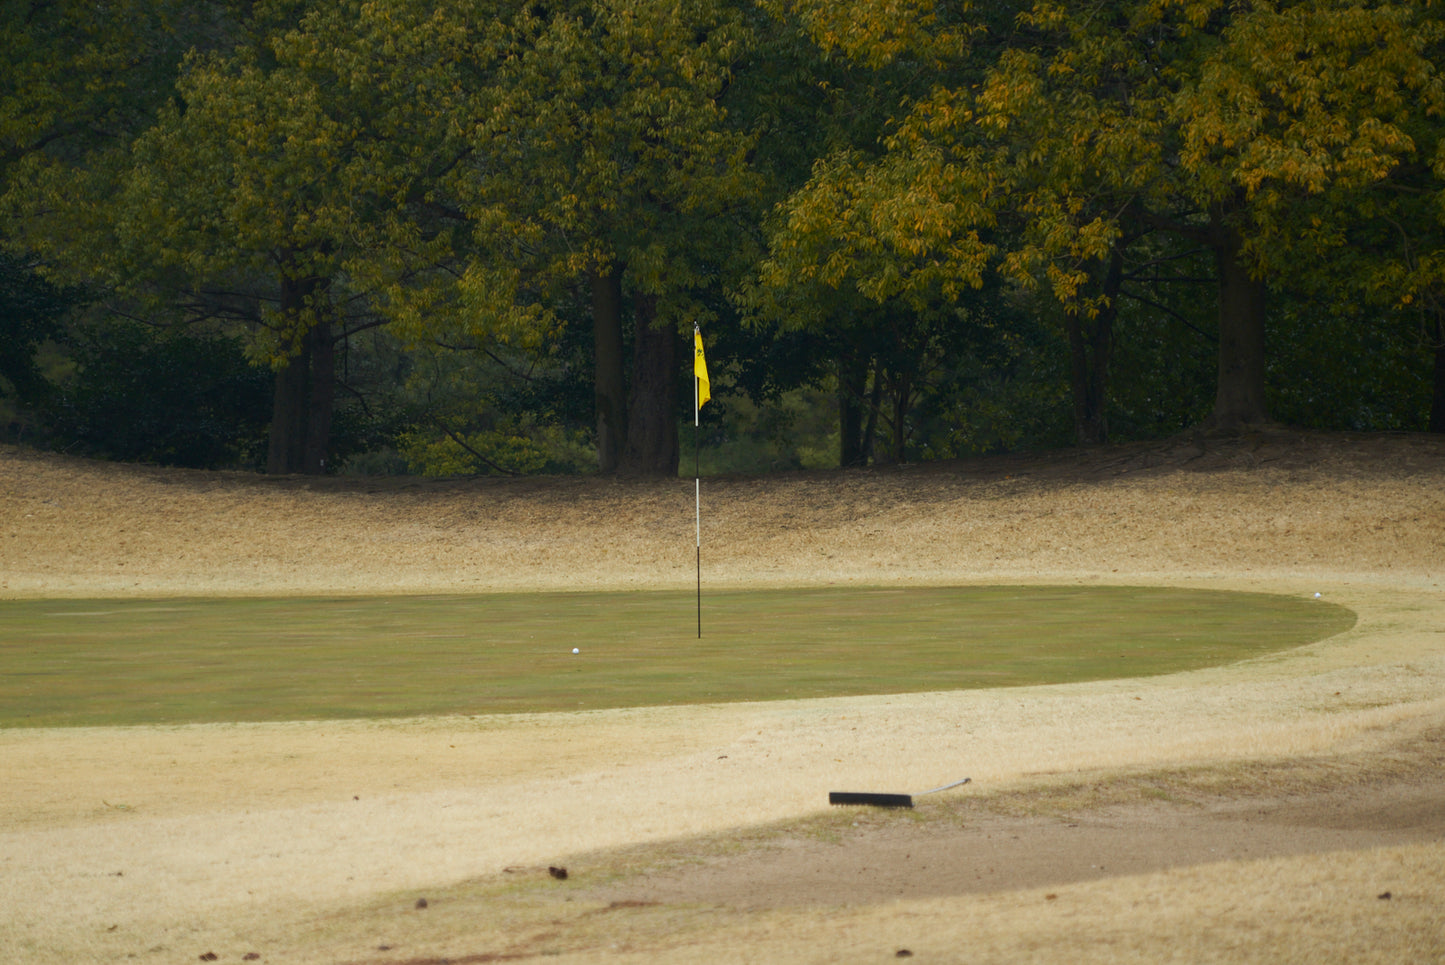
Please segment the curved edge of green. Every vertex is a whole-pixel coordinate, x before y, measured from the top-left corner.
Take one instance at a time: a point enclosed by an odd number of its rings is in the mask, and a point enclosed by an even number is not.
[[[103,726],[539,712],[1021,686],[1168,674],[1235,662],[1316,642],[1352,628],[1357,616],[1345,607],[1309,598],[1250,592],[1119,586],[943,586],[718,591],[702,598],[700,638],[696,597],[685,590],[347,598],[247,598],[134,600],[28,600],[0,602],[0,727]]]

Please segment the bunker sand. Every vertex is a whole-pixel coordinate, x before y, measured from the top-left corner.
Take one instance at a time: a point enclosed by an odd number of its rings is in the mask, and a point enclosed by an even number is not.
[[[1168,677],[1040,688],[510,717],[0,732],[0,959],[27,962],[238,960],[252,950],[266,961],[484,961],[545,955],[568,961],[874,961],[907,949],[922,960],[1079,961],[1406,961],[1445,955],[1445,790],[1440,777],[1445,715],[1445,443],[1420,437],[1273,436],[878,471],[704,483],[705,578],[711,586],[1004,582],[1161,584],[1314,595],[1357,611],[1355,628],[1312,646],[1235,665]],[[282,480],[108,466],[0,451],[0,592],[12,596],[379,592],[685,586],[692,576],[691,484],[548,480],[424,483]],[[902,814],[826,808],[828,789],[918,791],[967,776],[974,782]]]

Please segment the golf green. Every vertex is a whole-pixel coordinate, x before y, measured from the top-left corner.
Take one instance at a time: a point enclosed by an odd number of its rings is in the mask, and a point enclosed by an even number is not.
[[[1353,626],[1352,611],[1316,600],[1263,594],[1128,587],[929,587],[925,588],[834,588],[709,592],[703,598],[700,639],[695,596],[689,592],[573,593],[313,599],[35,600],[0,602],[0,726],[68,726],[526,712],[994,687],[1153,675],[1217,665],[1317,641]]]

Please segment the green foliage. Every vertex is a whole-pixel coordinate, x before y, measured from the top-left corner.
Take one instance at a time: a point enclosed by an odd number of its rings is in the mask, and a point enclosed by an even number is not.
[[[228,52],[190,58],[176,87],[176,100],[135,144],[134,161],[114,208],[116,281],[135,290],[137,280],[159,285],[162,293],[178,284],[257,292],[262,307],[254,354],[277,364],[297,352],[304,333],[356,295],[371,295],[383,305],[398,301],[406,280],[442,262],[451,250],[446,227],[419,221],[409,202],[421,193],[417,183],[439,159],[433,129],[415,126],[416,94],[402,81],[407,51],[388,45],[393,36],[352,4],[310,10],[297,27],[260,35]],[[309,293],[304,304],[288,304],[283,289],[287,283],[303,285]],[[400,34],[421,45],[426,36]]]
[[[689,427],[683,432],[681,467],[684,476],[691,473],[695,465],[703,475],[731,474],[756,474],[799,469],[818,469],[838,466],[839,453],[838,426],[831,407],[836,390],[826,379],[818,386],[805,386],[778,393],[760,402],[739,393],[717,398],[704,410],[705,418],[696,433]]]
[[[1157,293],[1168,300],[1166,312],[1125,299],[1116,323],[1115,375],[1109,387],[1109,415],[1111,434],[1124,439],[1161,438],[1177,434],[1201,423],[1209,414],[1211,394],[1217,374],[1217,339],[1213,330],[1213,308],[1204,297],[1201,311],[1201,285],[1196,283],[1176,292],[1156,288]]]
[[[497,342],[413,346],[399,356],[402,366],[395,376],[395,404],[406,424],[391,440],[408,472],[432,476],[580,472],[594,463],[587,432],[579,428],[588,422],[590,394],[585,378],[585,361],[577,336],[586,332],[574,325],[542,352],[522,351]]]
[[[175,0],[115,0],[101,4],[70,0],[9,0],[0,7],[0,47],[6,54],[0,61],[0,174],[19,181],[53,165],[76,163],[92,151],[124,146],[118,135],[135,128],[166,95],[183,48],[179,39],[215,11],[211,3],[190,4]]]
[[[410,474],[440,477],[495,474],[516,475],[583,471],[593,459],[584,439],[560,426],[540,426],[532,417],[524,416],[503,418],[503,423],[484,430],[464,432],[441,428],[438,421],[429,430],[415,430],[401,434],[396,443]]]
[[[912,461],[1062,443],[1100,395],[1116,437],[1173,433],[1210,417],[1227,315],[1254,321],[1267,282],[1266,395],[1277,419],[1315,427],[1420,429],[1434,393],[1428,366],[1445,318],[1445,83],[1438,74],[1445,10],[1425,2],[1110,0],[1102,3],[815,0],[569,0],[541,6],[516,0],[303,0],[83,3],[61,0],[0,5],[0,204],[6,217],[0,262],[0,387],[10,408],[46,403],[36,349],[63,345],[74,290],[152,323],[197,322],[228,340],[93,324],[74,348],[79,371],[63,426],[91,451],[197,464],[249,463],[244,446],[208,453],[169,434],[195,403],[169,393],[167,364],[219,371],[235,344],[269,367],[335,343],[338,361],[331,461],[375,452],[425,473],[582,471],[597,395],[669,427],[680,420],[686,373],[631,372],[615,358],[599,378],[591,335],[604,322],[629,352],[653,318],[681,332],[702,323],[722,390],[704,415],[704,455],[715,469],[811,466],[824,457]],[[621,277],[621,314],[592,319],[591,278]],[[137,419],[106,421],[104,398],[124,399]],[[181,407],[167,419],[138,401],[147,396]],[[237,395],[237,425],[255,417]]]
[[[1426,428],[1431,394],[1429,355],[1421,350],[1423,338],[1416,315],[1395,310],[1363,307],[1353,311],[1297,298],[1280,305],[1273,316],[1271,363],[1279,377],[1273,379],[1272,410],[1283,423],[1314,429],[1345,429],[1359,431],[1421,431]]]
[[[1073,441],[1069,417],[1066,348],[1055,330],[1045,323],[1049,313],[1025,300],[1020,304],[994,305],[997,314],[960,321],[955,347],[938,355],[930,379],[909,416],[907,460],[925,461],[1060,447]]]
[[[132,140],[152,123],[158,110],[171,98],[179,67],[188,50],[211,48],[223,42],[243,4],[222,0],[119,0],[97,4],[71,0],[9,0],[0,7],[0,142],[0,211],[6,216],[0,244],[41,262],[44,272],[97,290],[112,279],[96,262],[106,246],[98,240],[111,232],[110,204],[129,164]]]
[[[993,272],[1016,284],[1046,291],[1067,311],[1087,320],[1118,309],[1117,298],[1097,283],[1110,256],[1156,232],[1192,238],[1282,287],[1319,286],[1324,253],[1338,252],[1373,204],[1370,193],[1433,146],[1444,102],[1433,59],[1440,32],[1438,12],[1422,4],[1339,5],[1327,0],[1249,4],[1132,0],[1075,7],[1047,3],[1023,4],[1010,26],[999,15],[1002,6],[964,7],[960,17],[969,29],[936,21],[932,5],[902,28],[889,24],[888,5],[797,2],[787,4],[821,44],[872,64],[910,56],[942,66],[932,92],[899,103],[900,114],[879,155],[855,148],[825,157],[776,218],[752,303],[769,315],[795,314],[834,326],[836,315],[822,288],[885,304],[900,297],[915,307],[954,302]],[[1430,278],[1434,256],[1416,246],[1410,278]],[[1382,287],[1380,270],[1360,266],[1354,284]],[[1160,426],[1173,418],[1162,412],[1125,421]],[[1406,302],[1422,282],[1404,284]]]
[[[56,287],[13,256],[0,252],[0,398],[10,398],[20,405],[30,407],[42,404],[49,398],[52,388],[38,365],[36,355],[42,344],[61,336],[63,319],[78,304],[80,292]]]
[[[270,380],[265,372],[250,365],[241,346],[229,337],[152,329],[136,324],[113,324],[83,329],[74,346],[77,368],[72,382],[64,387],[48,416],[55,446],[105,458],[199,468],[256,468],[264,456],[265,428],[270,416]]]

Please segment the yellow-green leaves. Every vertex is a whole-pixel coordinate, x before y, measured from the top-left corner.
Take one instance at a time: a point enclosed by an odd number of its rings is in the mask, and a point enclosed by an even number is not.
[[[820,163],[807,187],[790,201],[771,240],[772,256],[761,265],[760,280],[764,286],[785,287],[815,282],[836,289],[849,284],[865,297],[879,303],[898,296],[956,298],[963,288],[978,286],[993,247],[980,236],[993,220],[988,205],[988,183],[969,168],[955,163],[931,145],[921,144],[907,154],[896,153],[873,165],[856,155],[845,155]]]
[[[878,160],[844,156],[823,164],[779,220],[763,281],[776,285],[795,279],[840,286],[847,280],[874,299],[935,283],[944,264],[958,271],[954,285],[974,279],[988,260],[1017,281],[1046,283],[1066,305],[1079,297],[1090,266],[1104,258],[1130,219],[1137,226],[1186,225],[1221,205],[1230,209],[1256,266],[1267,262],[1263,249],[1288,243],[1290,235],[1326,236],[1328,225],[1292,226],[1291,198],[1364,190],[1383,181],[1416,152],[1421,124],[1439,124],[1445,97],[1431,54],[1440,37],[1440,20],[1419,3],[1349,4],[1326,0],[1226,4],[1217,0],[1125,0],[1085,5],[1039,2],[1022,6],[1012,36],[1002,28],[950,63],[977,83],[940,84],[931,95],[905,104]],[[874,64],[937,53],[935,39],[952,30],[933,5],[799,2],[786,5],[820,43]],[[909,5],[906,27],[894,22]]]
[[[978,28],[970,19],[972,3],[939,4],[936,0],[873,0],[867,3],[842,3],[831,0],[765,0],[764,5],[795,19],[820,47],[828,51],[836,50],[849,57],[874,67],[881,67],[901,57],[915,58],[935,64],[945,63],[962,55]]]
[[[1189,81],[1181,86],[1170,111],[1181,132],[1180,162],[1189,171],[1218,168],[1217,176],[1200,178],[1222,191],[1239,186],[1250,196],[1273,185],[1319,194],[1332,184],[1360,187],[1384,178],[1415,146],[1405,127],[1413,114],[1437,113],[1442,107],[1442,91],[1427,49],[1436,30],[1429,22],[1418,22],[1408,4],[1352,6],[1313,0],[1293,5],[1260,4],[1233,17],[1221,33],[1219,44],[1197,65]]]
[[[192,56],[176,86],[176,102],[134,145],[130,170],[113,206],[121,274],[144,286],[157,272],[180,271],[191,285],[254,292],[274,333],[268,350],[283,356],[326,307],[318,303],[304,314],[278,307],[276,286],[304,279],[324,279],[316,297],[396,312],[396,319],[411,322],[442,300],[426,290],[455,254],[456,232],[435,191],[436,179],[466,151],[451,126],[462,105],[462,83],[450,66],[468,35],[442,14],[458,12],[444,3],[424,11],[394,0],[317,5],[291,25],[264,30],[225,53]]]
[[[475,71],[463,136],[468,158],[446,174],[443,189],[469,217],[478,257],[516,266],[519,304],[546,291],[576,283],[591,270],[623,264],[630,284],[671,306],[679,294],[706,284],[737,226],[732,217],[753,202],[760,185],[747,160],[756,137],[732,122],[722,102],[734,68],[752,41],[748,26],[733,5],[715,0],[594,0],[549,7],[519,6],[506,23],[506,57],[491,72]]]

